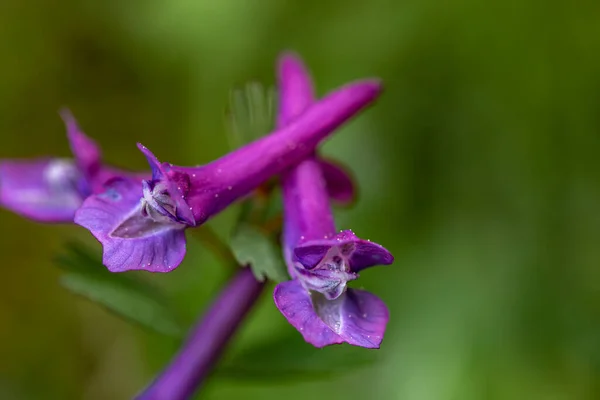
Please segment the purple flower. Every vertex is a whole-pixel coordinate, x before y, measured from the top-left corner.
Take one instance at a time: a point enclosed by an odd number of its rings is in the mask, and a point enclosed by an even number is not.
[[[303,336],[306,341],[317,347],[343,343],[370,348],[379,348],[389,317],[388,309],[378,297],[366,291],[347,288],[347,283],[358,278],[358,272],[365,268],[393,262],[393,256],[382,246],[356,237],[350,230],[336,232],[321,164],[313,157],[302,162],[284,175],[282,179],[284,207],[284,255],[292,280],[278,284],[274,292],[275,303],[284,316]],[[289,121],[293,121],[303,114],[313,101],[312,86],[309,76],[299,59],[291,55],[285,55],[280,61],[280,96],[279,125],[283,126]]]
[[[293,122],[280,129],[221,158],[201,167],[183,167],[161,162],[145,147],[138,145],[147,158],[152,170],[152,179],[139,182],[129,179],[114,180],[106,192],[88,197],[75,215],[75,222],[87,228],[104,246],[103,263],[113,272],[141,269],[153,272],[168,272],[179,265],[185,254],[185,243],[184,228],[200,225],[236,200],[247,195],[271,177],[298,163],[313,153],[317,145],[336,128],[374,100],[380,92],[379,81],[367,80],[347,85],[333,92],[311,107]],[[341,185],[342,189],[332,187],[332,193],[341,198],[349,191]]]
[[[49,158],[33,160],[0,160],[0,205],[18,214],[40,222],[63,223],[73,222],[75,212],[88,195],[102,191],[104,182],[116,176],[143,176],[102,165],[100,150],[96,143],[85,135],[80,129],[72,114],[64,109],[61,114],[66,126],[68,139],[75,159]]]

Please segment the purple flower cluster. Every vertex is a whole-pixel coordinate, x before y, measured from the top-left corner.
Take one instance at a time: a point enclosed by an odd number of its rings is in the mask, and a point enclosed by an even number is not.
[[[307,341],[318,347],[345,342],[362,347],[379,348],[388,319],[388,311],[382,300],[367,292],[346,287],[349,281],[356,280],[361,269],[376,265],[393,263],[393,256],[380,245],[358,238],[350,230],[336,232],[329,201],[347,204],[355,199],[355,190],[347,172],[336,163],[322,159],[316,152],[318,145],[337,128],[375,100],[382,89],[378,80],[357,81],[338,88],[319,100],[314,98],[311,80],[301,61],[295,55],[285,54],[280,59],[278,74],[280,99],[277,130],[210,163],[197,167],[185,167],[159,161],[149,149],[138,143],[151,168],[149,173],[123,171],[103,164],[98,146],[81,131],[72,115],[67,111],[62,112],[74,159],[0,160],[0,205],[30,219],[50,223],[73,222],[89,230],[103,246],[103,263],[112,272],[143,270],[154,272],[170,272],[180,264],[186,252],[185,229],[199,226],[237,200],[246,196],[273,176],[280,175],[284,202],[283,252],[291,279],[276,286],[274,294],[275,303],[282,313]]]

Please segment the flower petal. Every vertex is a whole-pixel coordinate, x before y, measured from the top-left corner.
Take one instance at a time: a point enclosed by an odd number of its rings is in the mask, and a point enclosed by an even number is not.
[[[283,127],[299,116],[303,112],[313,103],[315,97],[313,91],[313,86],[310,75],[301,59],[295,54],[291,52],[286,52],[279,58],[278,65],[278,81],[279,95],[278,126]]]
[[[376,296],[366,291],[349,289],[341,296],[334,300],[328,300],[323,296],[317,293],[310,294],[296,279],[278,284],[274,291],[274,300],[277,307],[291,324],[301,333],[306,341],[317,347],[323,347],[344,342],[357,346],[368,348],[379,348],[383,339],[389,316],[389,312],[383,301]]]
[[[350,171],[339,163],[327,159],[317,158],[327,187],[328,194],[332,200],[344,206],[348,206],[354,203],[357,197],[357,192],[353,177]]]
[[[126,171],[102,164],[102,151],[95,141],[90,138],[82,131],[72,113],[67,109],[61,109],[60,114],[65,124],[70,147],[77,166],[84,179],[80,188],[80,192],[84,198],[93,193],[100,193],[104,191],[104,184],[110,180],[121,177],[149,179],[150,175],[145,172],[136,172]]]
[[[296,280],[279,283],[275,288],[273,296],[276,306],[289,322],[293,326],[301,333],[305,341],[319,348],[334,344],[339,344],[345,341],[323,322],[316,313],[312,305],[311,298],[307,290]]]
[[[138,149],[143,153],[147,160],[152,172],[152,179],[155,180],[163,179],[166,175],[165,169],[163,165],[157,158],[147,147],[140,143],[137,143]]]
[[[295,248],[293,252],[296,260],[302,264],[306,269],[312,269],[316,267],[327,254],[330,248],[336,244],[334,243],[332,244],[330,240],[322,240],[323,244],[317,243],[313,241],[309,242],[304,245],[301,245]]]
[[[352,345],[369,348],[378,348],[382,342],[389,316],[389,312],[383,301],[376,296],[367,291],[352,289],[348,289],[343,295],[334,300],[328,300],[317,294],[312,295],[313,304],[317,314],[330,327],[346,342]]]
[[[339,250],[339,255],[347,261],[352,272],[358,272],[366,268],[378,265],[388,265],[393,263],[394,259],[393,255],[386,249],[382,246],[376,243],[358,238],[351,230],[346,230],[339,233],[330,239],[309,240],[295,247],[294,252],[295,260],[303,264],[308,269],[314,268],[321,262],[328,261],[323,259],[327,254],[331,248],[337,247]]]
[[[369,267],[380,265],[388,265],[393,263],[394,259],[393,255],[386,249],[382,246],[376,243],[367,240],[357,239],[354,243],[355,246],[353,251],[349,258],[352,271],[357,272]]]
[[[76,166],[70,160],[58,159],[28,160],[6,160],[0,162],[0,205],[20,215],[40,222],[63,223],[73,222],[75,212],[82,202],[78,187],[82,180]]]
[[[151,218],[142,214],[142,184],[140,180],[124,179],[115,179],[107,184],[106,192],[88,197],[75,215],[75,222],[89,230],[103,246],[103,263],[111,272],[120,272],[130,270],[144,270],[152,272],[169,272],[180,264],[186,252],[186,243],[184,231],[185,224],[157,222]]]
[[[72,113],[67,109],[61,109],[60,114],[65,124],[68,138],[71,150],[75,158],[75,161],[81,172],[90,181],[99,171],[101,167],[101,152],[98,145],[82,131]]]

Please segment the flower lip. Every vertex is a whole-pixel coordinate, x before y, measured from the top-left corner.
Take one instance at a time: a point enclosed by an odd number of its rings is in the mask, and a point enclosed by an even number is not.
[[[105,192],[88,197],[77,211],[75,215],[75,223],[88,229],[104,247],[103,262],[111,272],[120,272],[130,270],[144,270],[152,272],[169,272],[180,264],[186,251],[185,229],[186,225],[170,221],[166,223],[157,222],[152,219],[142,215],[140,197],[143,188],[140,180],[129,178],[115,178],[107,182]]]
[[[304,241],[293,249],[294,260],[309,270],[314,269],[323,265],[333,265],[337,264],[334,258],[340,258],[347,267],[347,272],[358,272],[363,269],[377,265],[388,265],[392,263],[394,259],[391,253],[381,245],[365,240],[358,238],[351,230],[345,230],[330,238]]]
[[[334,300],[343,294],[346,289],[347,282],[358,278],[358,274],[351,270],[348,258],[349,253],[346,251],[351,244],[345,244],[341,246],[332,246],[328,248],[325,246],[319,246],[317,251],[314,255],[310,255],[304,259],[305,264],[308,257],[309,261],[308,268],[301,262],[296,261],[294,265],[296,276],[307,290],[311,291],[315,291],[324,295],[327,300]],[[321,257],[322,253],[327,248],[326,254]],[[319,257],[320,259],[317,264],[313,264]]]
[[[383,338],[389,318],[389,312],[383,301],[376,296],[368,292],[355,289],[348,289],[341,296],[334,300],[328,300],[317,293],[309,293],[297,279],[279,283],[275,288],[273,295],[276,306],[285,317],[302,335],[306,341],[319,348],[345,342],[355,346],[370,348],[379,348]]]
[[[169,163],[161,163],[151,151],[138,142],[138,147],[146,157],[152,171],[152,180],[146,180],[142,182],[143,188],[142,209],[143,215],[153,219],[155,222],[166,222],[170,221],[191,226],[195,226],[196,222],[192,213],[192,209],[186,201],[186,196],[190,185],[189,176],[185,173],[172,171]]]

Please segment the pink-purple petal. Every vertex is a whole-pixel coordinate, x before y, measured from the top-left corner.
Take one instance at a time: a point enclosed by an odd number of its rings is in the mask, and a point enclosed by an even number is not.
[[[389,265],[393,263],[394,259],[393,255],[389,251],[379,244],[365,240],[359,239],[354,241],[354,249],[349,258],[351,267],[354,272],[358,272],[366,268],[377,265]]]
[[[394,256],[386,249],[382,246],[376,243],[358,238],[351,230],[344,230],[331,238],[310,240],[304,242],[295,247],[293,251],[295,261],[302,263],[308,269],[312,269],[321,262],[331,248],[338,247],[340,253],[348,262],[352,272],[358,272],[366,268],[378,265],[388,265],[394,262]]]
[[[0,206],[10,210],[25,217],[39,222],[56,223],[72,223],[76,209],[81,205],[82,200],[78,188],[81,178],[76,167],[70,160],[56,159],[43,159],[39,160],[6,160],[0,161]]]
[[[295,247],[293,253],[295,257],[292,261],[296,260],[302,264],[304,268],[308,269],[312,269],[316,267],[321,261],[325,257],[332,245],[328,240],[326,244],[311,244],[314,242],[310,242],[305,245],[302,245]],[[327,240],[323,240],[324,242]]]
[[[129,270],[144,270],[152,272],[169,272],[180,264],[185,254],[186,248],[184,225],[167,223],[163,224],[156,223],[141,214],[141,199],[142,186],[141,181],[130,179],[116,179],[107,184],[106,192],[88,197],[76,214],[75,222],[89,230],[103,246],[103,263],[111,272],[121,272]]]
[[[284,316],[289,322],[293,326],[301,333],[306,342],[320,348],[330,345],[344,343],[344,340],[322,321],[316,313],[313,307],[309,293],[296,279],[278,284],[275,288],[274,293],[274,300],[277,307]]]
[[[59,112],[66,126],[68,140],[77,165],[84,176],[90,180],[98,173],[101,167],[101,152],[98,145],[82,131],[72,113],[67,109],[63,109]]]

